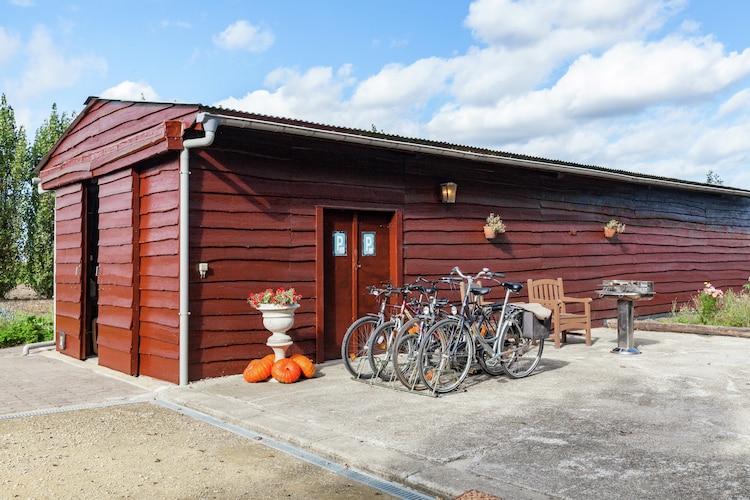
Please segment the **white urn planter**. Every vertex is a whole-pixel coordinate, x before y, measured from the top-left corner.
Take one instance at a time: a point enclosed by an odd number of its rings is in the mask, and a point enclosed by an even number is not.
[[[266,345],[272,348],[275,355],[275,362],[286,357],[286,351],[293,343],[292,339],[286,332],[291,329],[294,323],[294,312],[300,305],[297,303],[286,306],[282,306],[271,304],[259,304],[255,307],[262,313],[264,327],[272,333],[268,339]]]

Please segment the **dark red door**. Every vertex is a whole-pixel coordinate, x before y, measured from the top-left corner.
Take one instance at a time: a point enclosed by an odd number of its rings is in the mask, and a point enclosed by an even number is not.
[[[391,267],[391,231],[394,214],[390,212],[371,212],[340,210],[325,210],[324,217],[324,355],[326,360],[339,358],[343,336],[347,328],[356,318],[376,310],[377,304],[373,296],[367,293],[366,287],[390,281],[393,274]]]

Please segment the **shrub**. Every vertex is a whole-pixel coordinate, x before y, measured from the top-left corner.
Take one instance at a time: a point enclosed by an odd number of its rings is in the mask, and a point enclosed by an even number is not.
[[[51,318],[42,317],[33,315],[16,315],[10,314],[1,309],[2,314],[0,314],[0,348],[51,340],[54,338],[53,325]]]
[[[750,289],[745,285],[739,295],[730,289],[725,293],[706,282],[703,290],[688,303],[680,307],[674,302],[670,320],[678,323],[689,324],[702,324],[718,326],[750,327]]]

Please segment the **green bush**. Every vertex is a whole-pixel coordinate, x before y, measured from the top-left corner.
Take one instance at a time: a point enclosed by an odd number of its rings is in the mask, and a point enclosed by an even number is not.
[[[43,317],[32,315],[15,315],[0,309],[0,348],[45,341],[50,341],[54,339],[53,324],[51,318]]]
[[[687,304],[680,306],[673,304],[670,321],[685,324],[703,324],[717,326],[750,327],[750,289],[746,284],[739,294],[730,289],[725,293],[712,287],[710,283],[706,283],[706,287]]]

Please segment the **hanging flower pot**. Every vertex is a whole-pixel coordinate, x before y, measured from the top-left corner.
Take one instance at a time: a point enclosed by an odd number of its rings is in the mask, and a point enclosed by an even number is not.
[[[623,233],[626,227],[625,224],[620,223],[617,219],[610,219],[604,227],[604,234],[606,238],[611,238],[617,233]]]
[[[505,226],[503,222],[497,214],[490,213],[486,220],[486,224],[484,226],[484,234],[487,239],[491,239],[495,238],[499,234],[505,232]]]

